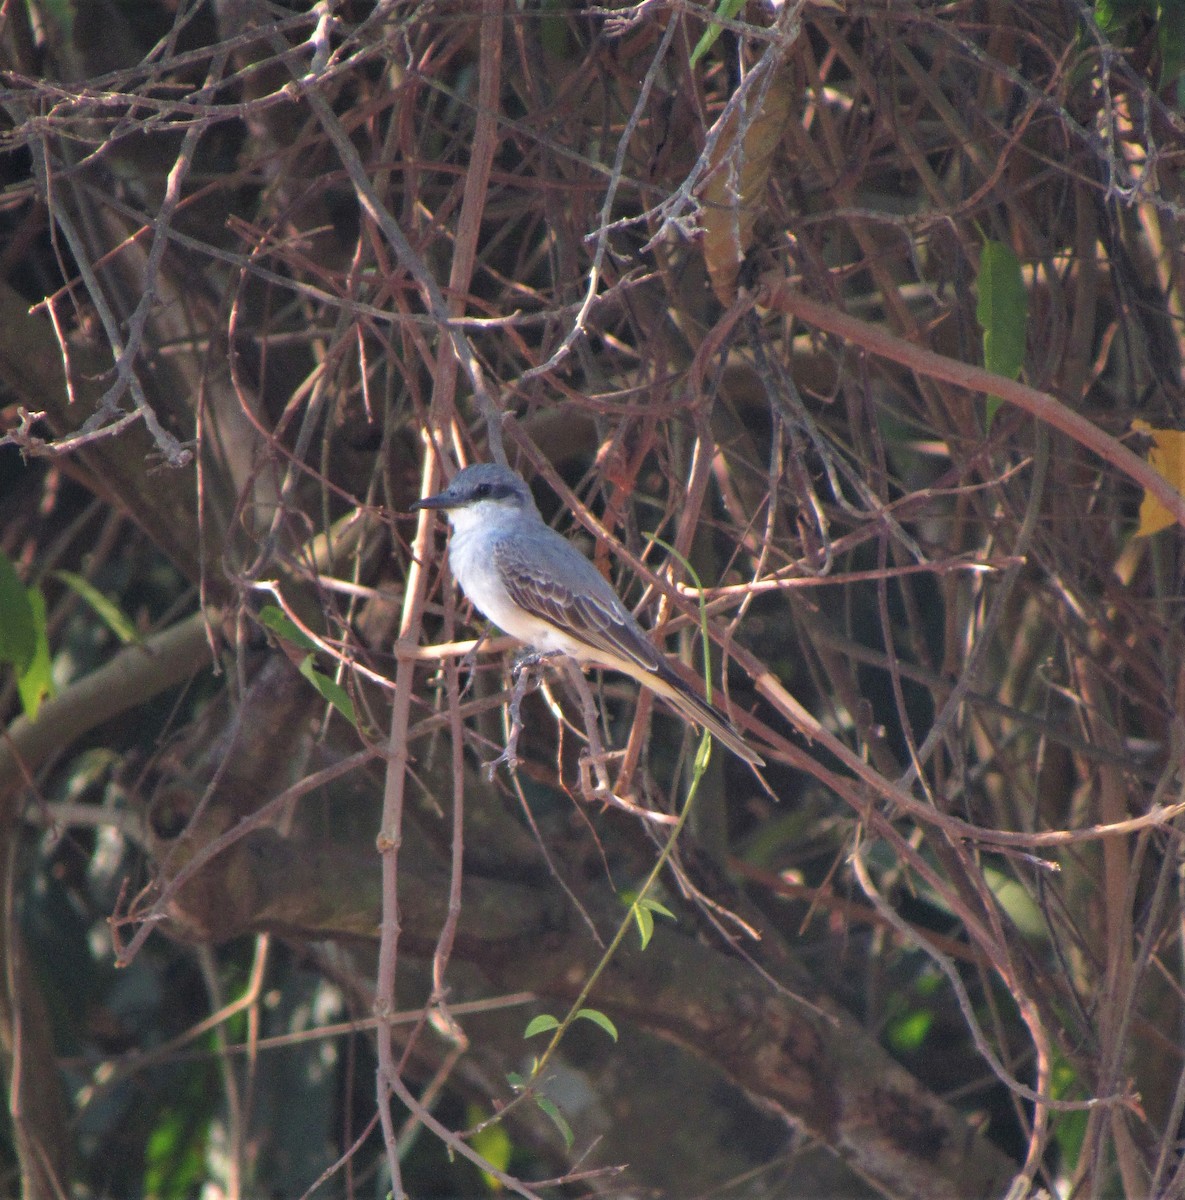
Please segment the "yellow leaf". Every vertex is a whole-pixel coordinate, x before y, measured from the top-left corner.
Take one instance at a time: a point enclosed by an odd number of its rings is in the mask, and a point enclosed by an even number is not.
[[[1149,464],[1180,492],[1185,494],[1185,431],[1169,429],[1156,429],[1143,420],[1133,420],[1132,430],[1151,437],[1153,444],[1149,452]],[[1155,496],[1145,494],[1141,505],[1136,536],[1147,536],[1175,524],[1176,520]]]

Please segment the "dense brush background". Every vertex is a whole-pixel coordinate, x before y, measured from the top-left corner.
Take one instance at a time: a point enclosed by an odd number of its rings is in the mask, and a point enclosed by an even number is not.
[[[320,0],[25,0],[0,6],[0,523],[0,717],[0,1042],[9,1112],[0,1134],[0,1193],[50,1197],[712,1197],[1185,1196],[1185,961],[1182,954],[1185,649],[1181,505],[1154,531],[1148,452],[1181,462],[1185,246],[1185,4],[1180,0],[898,0],[699,4]],[[531,480],[545,517],[576,538],[689,669],[707,671],[768,763],[760,778],[720,747],[694,784],[695,733],[618,677],[592,678],[614,803],[594,798],[583,709],[554,671],[527,698],[518,772],[480,770],[505,745],[510,648],[476,623],[445,575],[440,528],[408,508],[456,467],[503,454]],[[531,1018],[569,1010],[646,880],[692,792],[691,814],[652,890],[653,939],[631,927],[541,1074],[498,1124],[548,1037],[522,1037]]]

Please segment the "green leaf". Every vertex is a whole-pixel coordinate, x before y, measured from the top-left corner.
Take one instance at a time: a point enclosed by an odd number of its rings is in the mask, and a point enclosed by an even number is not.
[[[499,1121],[487,1125],[472,1136],[470,1146],[493,1167],[504,1173],[508,1170],[513,1150],[511,1139],[504,1126]],[[476,1125],[485,1120],[482,1111],[475,1105],[470,1105],[467,1112],[467,1125]],[[487,1171],[483,1170],[482,1175],[484,1182],[491,1193],[501,1190],[501,1183]]]
[[[1043,909],[1026,888],[1013,876],[986,862],[982,867],[983,879],[1012,922],[1024,936],[1033,939],[1049,939],[1049,926]]]
[[[35,639],[35,649],[31,660],[25,669],[18,672],[17,683],[23,710],[30,720],[34,720],[45,697],[54,694],[55,690],[52,677],[52,666],[47,634],[46,607],[44,597],[39,588],[34,587],[27,590],[27,597],[33,615]]]
[[[587,1008],[582,1008],[577,1011],[576,1016],[590,1021],[602,1028],[611,1038],[614,1042],[618,1042],[618,1033],[615,1025],[609,1017],[598,1010]]]
[[[529,1022],[523,1034],[525,1040],[541,1033],[551,1031],[559,1027],[560,1023],[557,1018],[549,1014],[540,1014]]]
[[[638,904],[634,904],[631,911],[639,931],[641,948],[645,950],[653,935],[654,925],[653,917],[649,910]]]
[[[284,640],[310,652],[300,664],[299,671],[318,691],[321,696],[336,709],[352,724],[357,726],[357,718],[354,704],[347,691],[333,679],[323,673],[316,665],[313,653],[319,648],[277,605],[266,605],[258,614],[260,623]]]
[[[1085,1111],[1073,1111],[1060,1114],[1054,1125],[1053,1139],[1060,1149],[1065,1162],[1077,1164],[1084,1141],[1089,1114]],[[1076,1071],[1054,1047],[1050,1086],[1051,1095],[1057,1100],[1080,1099],[1089,1094],[1082,1086]]]
[[[518,1093],[524,1090],[526,1082],[521,1074],[517,1072],[508,1072],[506,1078],[509,1085],[514,1092]]]
[[[306,651],[315,651],[318,647],[277,605],[267,605],[257,614],[260,623],[284,640],[289,642]]]
[[[976,315],[983,332],[984,365],[987,370],[1014,379],[1018,377],[1024,362],[1027,321],[1027,297],[1019,261],[1011,249],[1001,242],[987,241],[982,248],[977,282],[978,296]],[[1002,399],[994,395],[987,398],[987,429],[991,426]]]
[[[567,0],[542,0],[540,11],[539,38],[544,53],[551,58],[567,61],[573,57],[573,48],[569,35],[566,17]]]
[[[124,645],[141,644],[142,639],[132,622],[113,601],[82,576],[73,572],[62,570],[53,571],[51,575],[70,588],[91,608]]]
[[[356,714],[353,702],[346,690],[334,680],[324,674],[316,667],[313,655],[309,653],[300,664],[299,671],[318,691],[321,696],[336,709],[352,724],[357,726]]]
[[[643,895],[632,902],[630,910],[639,931],[642,950],[646,949],[653,935],[654,925],[653,915],[657,913],[674,921],[678,920],[673,913],[660,902],[648,896]]]
[[[887,1039],[891,1048],[898,1053],[907,1053],[920,1048],[933,1024],[935,1014],[926,1010],[917,1010],[891,1022],[886,1031]]]
[[[152,1114],[154,1123],[143,1150],[143,1186],[141,1194],[164,1200],[179,1200],[201,1193],[200,1184],[209,1177],[209,1164],[206,1158],[214,1106],[213,1077],[202,1063],[194,1063],[174,1083],[168,1100]]]
[[[539,1108],[549,1117],[559,1130],[564,1140],[566,1148],[570,1149],[574,1141],[574,1136],[571,1128],[555,1104],[545,1097],[536,1097],[536,1102]]]
[[[204,1140],[191,1119],[182,1111],[166,1108],[148,1139],[144,1149],[145,1166],[144,1175],[146,1193],[155,1196],[179,1197],[191,1194],[206,1173],[204,1150]]]
[[[37,636],[34,615],[28,594],[11,561],[4,553],[0,551],[0,663],[9,663],[16,667],[18,675],[28,669],[36,652]]]
[[[677,918],[672,911],[656,899],[649,896],[644,896],[638,899],[637,903],[643,906],[652,913],[660,915],[677,923]]]
[[[694,49],[690,57],[690,66],[694,68],[700,59],[709,51],[721,34],[723,28],[716,20],[710,20],[709,24]],[[719,0],[716,11],[716,15],[725,19],[732,19],[744,6],[746,0]]]
[[[1123,33],[1121,26],[1144,13],[1151,15],[1152,0],[1095,0],[1094,9],[1095,19],[1102,31],[1110,37]]]
[[[1158,21],[1157,36],[1161,59],[1159,85],[1163,89],[1174,87],[1176,92],[1172,100],[1180,112],[1185,102],[1185,31],[1185,0],[1160,0],[1158,7]]]
[[[76,5],[69,0],[48,0],[43,11],[50,15],[60,28],[59,33],[64,36],[64,41],[58,41],[55,33],[53,44],[68,44],[72,39],[74,24],[74,12]]]

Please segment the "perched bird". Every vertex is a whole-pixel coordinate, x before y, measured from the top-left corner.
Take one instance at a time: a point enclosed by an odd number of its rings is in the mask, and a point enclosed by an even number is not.
[[[492,463],[472,465],[459,472],[444,491],[419,501],[413,507],[446,511],[452,530],[449,559],[453,575],[474,606],[499,628],[543,655],[563,653],[580,662],[607,667],[628,675],[659,695],[690,721],[704,727],[744,761],[755,766],[765,765],[721,711],[696,694],[645,636],[643,630],[596,568],[576,547],[544,523],[525,480],[507,467]]]

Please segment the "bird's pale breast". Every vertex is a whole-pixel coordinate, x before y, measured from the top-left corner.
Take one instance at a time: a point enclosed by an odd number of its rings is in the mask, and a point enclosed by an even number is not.
[[[478,610],[501,630],[536,650],[547,652],[556,650],[579,656],[580,648],[559,630],[526,612],[510,598],[496,565],[493,552],[494,540],[491,536],[455,527],[450,546],[450,565],[457,582]]]

